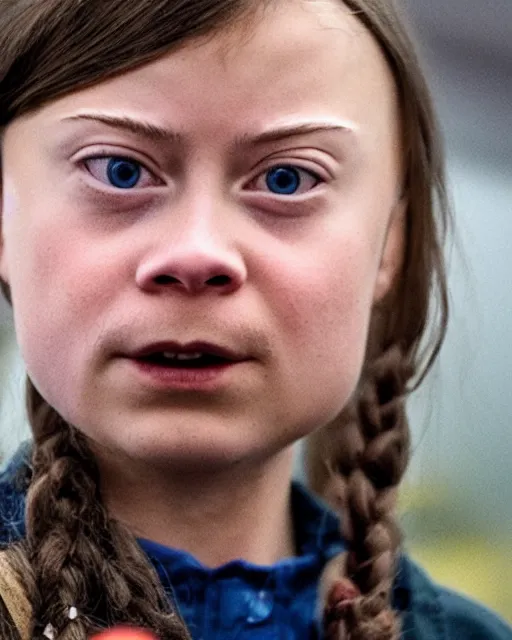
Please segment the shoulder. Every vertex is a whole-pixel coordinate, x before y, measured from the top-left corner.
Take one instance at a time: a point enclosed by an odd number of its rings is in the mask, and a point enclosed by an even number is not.
[[[402,554],[400,561],[394,587],[393,605],[402,618],[402,640],[512,640],[512,628],[495,613],[463,596],[444,588],[433,581],[424,570],[415,563],[407,554]],[[312,496],[308,489],[297,483],[292,487],[292,508],[294,515],[296,536],[302,553],[319,553],[327,560],[344,550],[344,542],[341,538],[338,518],[321,501]]]
[[[423,569],[416,564],[407,554],[402,554],[400,561],[394,587],[393,605],[402,617],[402,640],[512,640],[512,628],[496,614],[483,606],[434,582]],[[302,553],[320,553],[327,561],[346,547],[341,537],[338,518],[320,500],[315,497],[302,485],[295,483],[292,492],[292,506],[296,535]]]
[[[499,616],[484,606],[460,594],[438,585],[420,568],[406,556],[402,560],[401,565],[406,575],[410,592],[410,600],[407,613],[404,618],[404,638],[418,640],[500,640],[512,640],[512,628]]]
[[[470,640],[512,640],[512,628],[501,618],[486,607],[447,589],[439,588],[439,598],[446,612],[447,624],[450,638],[466,638]]]

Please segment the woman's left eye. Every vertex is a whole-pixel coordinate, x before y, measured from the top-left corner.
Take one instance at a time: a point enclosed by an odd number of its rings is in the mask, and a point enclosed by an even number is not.
[[[273,194],[283,196],[298,195],[309,191],[322,182],[322,179],[314,173],[305,169],[292,165],[283,164],[272,167],[261,174],[252,182],[251,187],[254,190],[266,190]]]
[[[101,182],[117,189],[122,189],[127,190],[152,186],[159,184],[159,180],[139,162],[130,158],[114,156],[107,156],[105,157],[95,157],[84,160],[83,164],[92,176]]]

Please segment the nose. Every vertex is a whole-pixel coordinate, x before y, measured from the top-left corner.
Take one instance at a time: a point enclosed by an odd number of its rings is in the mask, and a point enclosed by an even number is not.
[[[202,238],[188,236],[179,238],[140,263],[136,273],[136,281],[139,288],[147,292],[156,293],[165,290],[176,290],[191,294],[197,294],[208,291],[224,294],[232,293],[240,288],[245,281],[247,276],[245,264],[241,255],[233,248],[226,246],[211,236],[204,234]]]

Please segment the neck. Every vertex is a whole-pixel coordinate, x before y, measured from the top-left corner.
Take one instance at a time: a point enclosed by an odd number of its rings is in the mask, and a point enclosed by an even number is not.
[[[239,465],[202,474],[197,472],[173,474],[167,470],[155,469],[154,465],[109,463],[100,460],[103,493],[106,506],[115,518],[126,524],[135,535],[171,547],[188,551],[203,564],[213,568],[239,558],[258,565],[271,565],[283,558],[294,555],[294,537],[291,514],[290,493],[293,454],[291,448],[263,463]]]

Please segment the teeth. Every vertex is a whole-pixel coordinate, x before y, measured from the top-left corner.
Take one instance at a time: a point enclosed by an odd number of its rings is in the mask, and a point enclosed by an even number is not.
[[[186,361],[193,360],[201,358],[203,354],[201,352],[187,353],[163,352],[164,357],[172,360],[174,359],[182,361]]]

